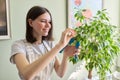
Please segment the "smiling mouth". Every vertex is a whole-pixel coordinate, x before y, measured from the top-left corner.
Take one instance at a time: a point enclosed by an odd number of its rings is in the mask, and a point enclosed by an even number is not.
[[[49,29],[44,29],[43,31],[45,32],[49,32]]]

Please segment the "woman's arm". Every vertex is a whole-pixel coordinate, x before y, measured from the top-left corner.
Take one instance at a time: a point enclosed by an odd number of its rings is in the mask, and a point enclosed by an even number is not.
[[[24,78],[26,80],[32,80],[30,79],[34,78],[35,75],[42,70],[53,60],[57,53],[59,53],[60,50],[66,46],[71,38],[74,37],[74,33],[72,33],[73,30],[69,29],[66,29],[62,34],[61,38],[57,45],[44,55],[43,56],[38,58],[37,60],[30,64],[29,63],[27,60],[25,55],[20,53],[19,53],[14,56],[14,60],[18,69],[20,73]],[[62,62],[63,66],[67,63],[64,64],[64,61]],[[71,32],[71,34],[72,35],[68,35],[69,32]]]
[[[26,58],[24,54],[17,54],[14,56],[14,60],[18,69],[21,74],[25,79],[26,80],[31,80],[36,74],[42,70],[53,60],[56,55],[56,53],[57,53],[63,48],[59,45],[57,45],[52,49],[50,50],[52,51],[50,51],[46,54],[41,57],[40,56],[37,60],[30,64],[29,63]]]
[[[76,46],[67,46],[64,51],[64,52],[61,64],[60,63],[58,60],[59,59],[56,59],[55,64],[55,70],[58,75],[58,76],[63,77],[66,71],[67,67],[68,58],[75,55],[77,53],[79,53],[79,50],[74,47]]]

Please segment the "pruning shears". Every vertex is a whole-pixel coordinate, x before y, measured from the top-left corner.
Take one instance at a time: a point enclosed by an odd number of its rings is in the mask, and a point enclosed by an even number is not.
[[[75,47],[78,49],[80,45],[80,42],[78,40],[75,44]],[[69,42],[68,44],[71,45],[75,40],[73,37]],[[74,57],[75,61],[78,61],[78,56],[77,53]],[[62,53],[64,51],[65,47],[59,52]]]

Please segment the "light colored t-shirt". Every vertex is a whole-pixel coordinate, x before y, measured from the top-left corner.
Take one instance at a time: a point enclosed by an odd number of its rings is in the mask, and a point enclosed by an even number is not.
[[[10,59],[11,63],[15,64],[14,59],[13,61],[13,56],[18,53],[20,53],[24,54],[29,62],[30,63],[31,63],[37,59],[41,56],[43,55],[52,48],[54,47],[54,45],[53,41],[45,41],[44,39],[43,43],[39,44],[40,45],[32,44],[29,43],[25,40],[20,40],[16,41],[13,43],[11,51],[11,55]],[[50,80],[51,79],[51,75],[53,71],[54,67],[55,59],[55,57],[44,70],[40,71],[41,72],[37,74],[33,80]],[[19,74],[19,75],[21,79],[21,80],[25,80],[21,77],[23,76]]]

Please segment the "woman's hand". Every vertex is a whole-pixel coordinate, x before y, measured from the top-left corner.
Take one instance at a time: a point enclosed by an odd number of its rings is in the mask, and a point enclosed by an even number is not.
[[[59,43],[61,45],[64,47],[68,44],[71,38],[75,37],[76,33],[73,29],[67,28],[63,33],[62,31],[62,35],[60,40]]]
[[[78,56],[80,52],[80,48],[77,49],[75,46],[71,46],[70,44],[70,46],[66,46],[64,51],[64,55],[67,57],[71,57],[77,54]]]

